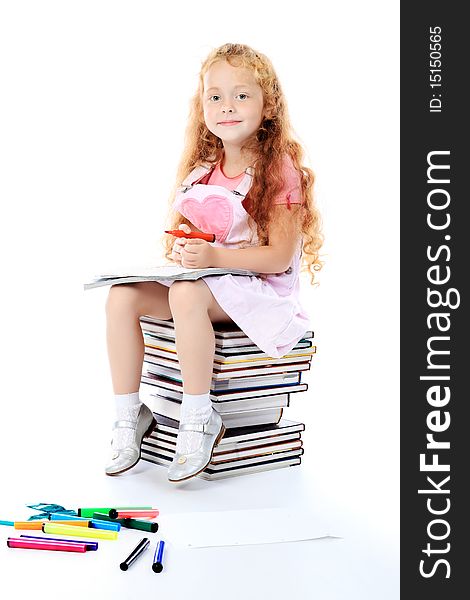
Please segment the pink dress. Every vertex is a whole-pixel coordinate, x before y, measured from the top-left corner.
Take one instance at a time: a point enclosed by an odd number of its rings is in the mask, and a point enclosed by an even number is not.
[[[279,358],[288,353],[311,327],[308,316],[299,301],[299,277],[302,245],[300,240],[296,253],[288,270],[284,273],[259,276],[235,276],[230,274],[203,278],[219,305],[253,342],[270,357]],[[218,165],[215,169],[210,165],[204,165],[194,169],[178,189],[172,209],[183,215],[200,230],[216,234],[215,247],[240,248],[259,245],[256,228],[250,228],[249,216],[242,203],[251,185],[253,171],[249,167],[246,172],[235,178],[226,178]],[[298,186],[298,177],[292,166],[286,161],[286,194],[276,199],[275,203],[299,203],[300,199],[295,197]],[[200,183],[204,179],[209,183]]]

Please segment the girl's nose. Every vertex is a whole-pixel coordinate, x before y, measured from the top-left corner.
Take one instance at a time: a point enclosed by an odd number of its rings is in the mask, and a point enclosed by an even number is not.
[[[227,105],[227,106],[222,107],[222,112],[225,113],[231,113],[233,112],[233,108],[231,108],[231,107]]]

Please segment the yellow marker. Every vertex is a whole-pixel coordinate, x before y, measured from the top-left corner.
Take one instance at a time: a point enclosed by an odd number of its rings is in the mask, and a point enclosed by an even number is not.
[[[24,522],[18,521],[14,521],[14,528],[21,530],[41,530],[44,523],[48,523],[50,521],[28,521]],[[55,521],[55,523],[69,524],[73,524],[77,526],[88,527],[88,521]]]
[[[74,536],[90,538],[96,538],[112,540],[116,540],[118,537],[118,532],[116,531],[105,530],[86,528],[80,526],[76,526],[63,524],[58,524],[55,522],[48,522],[43,524],[42,530],[44,533],[59,534],[70,536]]]

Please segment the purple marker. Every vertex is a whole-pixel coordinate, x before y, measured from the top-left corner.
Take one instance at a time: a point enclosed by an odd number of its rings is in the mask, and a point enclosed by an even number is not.
[[[20,535],[21,538],[44,540],[72,543],[85,544],[87,551],[94,551],[98,549],[98,542],[84,541],[79,542],[75,539],[76,540],[54,538],[50,537],[33,536],[27,535]]]

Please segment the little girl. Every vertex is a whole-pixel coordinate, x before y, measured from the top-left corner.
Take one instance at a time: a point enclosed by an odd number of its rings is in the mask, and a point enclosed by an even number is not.
[[[116,404],[117,420],[113,429],[112,455],[105,473],[116,476],[138,463],[142,439],[153,430],[155,423],[152,412],[139,399],[139,388],[145,347],[138,317],[145,315],[174,321],[176,345],[183,383],[183,396],[175,457],[168,470],[169,481],[183,481],[196,475],[209,465],[213,450],[224,434],[223,422],[209,400],[215,348],[213,322],[234,322],[263,351],[276,358],[287,354],[310,328],[307,315],[299,301],[299,274],[302,257],[313,284],[314,274],[321,266],[318,253],[322,242],[319,215],[312,199],[313,173],[301,165],[303,149],[293,138],[283,94],[270,60],[244,44],[225,44],[211,53],[202,65],[197,92],[192,101],[185,148],[178,173],[176,194],[172,203],[170,228],[215,233],[216,241],[212,243],[199,239],[172,238],[166,240],[166,257],[188,268],[241,268],[257,272],[260,276],[213,276],[194,281],[150,282],[111,286],[107,306],[107,344]]]

